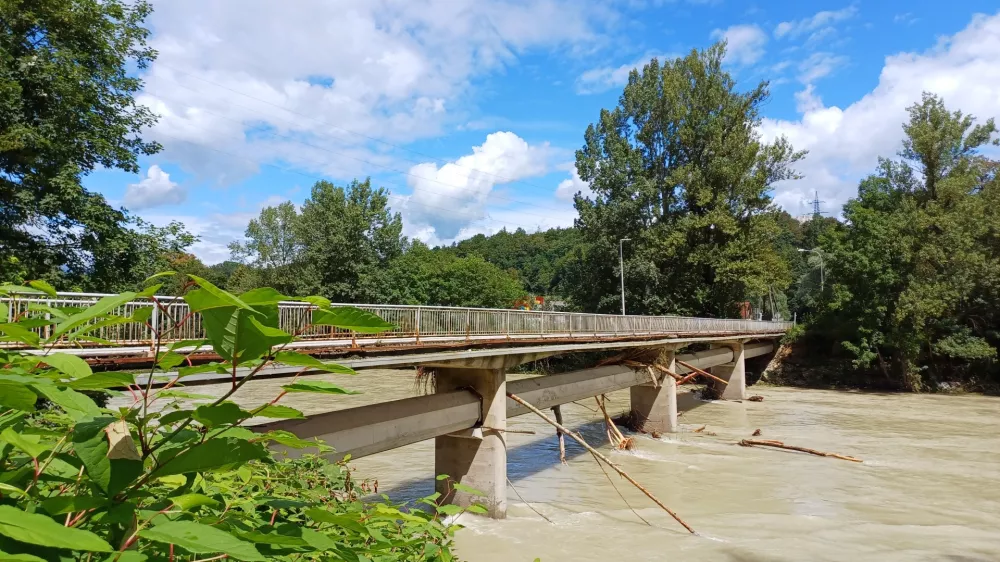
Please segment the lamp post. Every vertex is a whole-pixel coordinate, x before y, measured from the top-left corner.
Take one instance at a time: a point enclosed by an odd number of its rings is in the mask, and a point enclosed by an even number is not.
[[[624,278],[623,255],[623,241],[630,241],[630,238],[624,238],[619,240],[620,252],[620,262],[621,284],[621,296],[622,310],[622,314],[624,317],[626,313],[625,304]]]
[[[824,262],[822,253],[816,249],[801,249],[801,248],[797,251],[804,253],[815,253],[819,258],[821,278],[821,292],[825,291],[824,290],[825,279],[824,268]]]

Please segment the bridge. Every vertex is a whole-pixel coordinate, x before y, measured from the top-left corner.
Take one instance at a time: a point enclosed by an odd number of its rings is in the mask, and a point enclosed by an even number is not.
[[[746,360],[771,354],[778,339],[792,326],[792,322],[662,316],[636,316],[403,305],[351,305],[373,313],[394,324],[396,329],[373,336],[309,325],[311,306],[300,301],[279,304],[279,327],[290,333],[301,333],[301,339],[289,346],[356,369],[419,366],[434,372],[434,390],[432,394],[253,426],[255,430],[288,430],[303,438],[319,438],[336,449],[338,458],[348,454],[355,458],[435,438],[435,473],[450,476],[437,484],[445,500],[459,505],[484,504],[492,518],[505,517],[507,500],[505,429],[508,418],[528,413],[528,409],[507,397],[509,392],[541,409],[630,388],[632,414],[645,432],[676,433],[678,411],[691,408],[698,400],[691,391],[682,391],[677,380],[666,372],[627,362],[508,382],[506,372],[517,365],[552,356],[591,351],[634,350],[653,355],[669,374],[681,376],[709,370],[722,399],[745,399]],[[153,332],[191,315],[181,330],[171,334],[171,342],[204,338],[202,323],[182,299],[160,298],[164,303],[163,311],[154,307],[146,324],[129,323],[105,326],[94,332],[96,344],[60,350],[79,355],[98,365],[136,366],[152,361]],[[10,319],[37,304],[62,307],[92,304],[104,294],[61,293],[55,298],[28,295],[6,300]],[[302,372],[302,368],[277,365],[261,370],[258,377],[287,377]],[[208,373],[184,378],[185,385],[214,383],[230,378]],[[115,313],[126,318],[152,303],[136,301],[121,306]],[[453,489],[451,481],[482,491],[481,495]],[[703,349],[681,353],[694,344]]]

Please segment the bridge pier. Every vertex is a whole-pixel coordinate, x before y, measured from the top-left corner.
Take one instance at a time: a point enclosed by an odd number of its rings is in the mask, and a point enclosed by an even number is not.
[[[721,379],[726,380],[729,384],[723,385],[716,382],[711,386],[723,400],[741,400],[746,398],[745,354],[744,343],[741,339],[735,342],[729,342],[722,344],[732,349],[733,353],[733,361],[722,365],[718,365],[711,368],[711,373]]]
[[[648,433],[675,433],[678,429],[677,385],[672,376],[662,377],[662,382],[655,385],[651,382],[630,387],[631,410],[632,416],[637,420],[636,424],[638,429]],[[673,348],[662,350],[659,362],[673,372],[676,372],[675,352]]]
[[[436,393],[443,393],[463,389],[471,390],[481,397],[482,403],[480,425],[474,428],[435,437],[435,475],[448,475],[448,479],[436,480],[436,490],[442,496],[439,501],[465,507],[475,504],[482,504],[488,511],[489,517],[497,519],[505,518],[507,506],[507,458],[503,432],[506,428],[506,378],[504,369],[458,368],[436,368]],[[454,489],[454,482],[481,491],[482,495]]]

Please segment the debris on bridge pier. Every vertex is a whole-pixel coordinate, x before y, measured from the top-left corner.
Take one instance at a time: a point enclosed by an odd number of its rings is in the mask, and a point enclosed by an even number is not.
[[[607,412],[605,404],[606,397],[603,395],[594,397],[604,418],[608,439],[612,446],[619,450],[632,450],[636,447],[634,438],[624,436]]]

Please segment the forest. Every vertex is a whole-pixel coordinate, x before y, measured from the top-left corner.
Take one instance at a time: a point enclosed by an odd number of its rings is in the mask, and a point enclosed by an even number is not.
[[[1000,195],[995,121],[967,115],[928,92],[910,106],[898,154],[882,154],[839,215],[797,219],[775,205],[772,198],[778,182],[810,182],[796,171],[796,163],[809,156],[782,137],[766,143],[760,133],[761,112],[770,95],[767,81],[740,85],[724,66],[724,42],[672,60],[656,60],[632,71],[616,106],[602,110],[584,132],[575,167],[592,191],[575,196],[575,226],[536,232],[502,230],[435,248],[403,236],[403,216],[389,206],[389,192],[368,179],[339,183],[318,181],[300,206],[289,202],[263,209],[230,248],[230,260],[206,266],[189,250],[198,239],[179,222],[158,228],[85,187],[82,179],[99,167],[138,173],[140,159],[158,153],[163,146],[142,134],[158,117],[135,100],[143,80],[123,69],[147,67],[157,54],[145,45],[144,10],[132,10],[112,28],[96,28],[83,18],[53,21],[89,39],[83,52],[78,45],[33,45],[13,23],[0,37],[0,281],[17,284],[42,279],[60,290],[114,292],[136,288],[148,275],[165,270],[194,274],[235,293],[266,286],[288,294],[317,294],[341,303],[375,302],[508,308],[527,296],[542,296],[567,310],[614,313],[620,309],[619,278],[624,275],[626,307],[630,313],[734,317],[747,301],[765,318],[795,319],[793,365],[813,375],[786,377],[785,382],[930,390],[958,383],[965,389],[996,391],[1000,377],[995,359],[1000,338]],[[618,257],[620,238],[629,238],[621,271]],[[29,55],[45,62],[32,66],[14,64]]]

